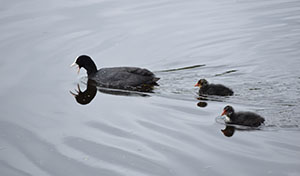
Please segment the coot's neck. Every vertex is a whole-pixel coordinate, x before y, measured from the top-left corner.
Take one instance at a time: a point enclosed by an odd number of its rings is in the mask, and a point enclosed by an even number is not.
[[[97,67],[93,61],[91,59],[88,63],[83,66],[87,71],[88,76],[89,76],[97,72]]]
[[[230,121],[235,121],[236,120],[236,116],[235,112],[233,112],[229,115],[227,115],[230,119]]]

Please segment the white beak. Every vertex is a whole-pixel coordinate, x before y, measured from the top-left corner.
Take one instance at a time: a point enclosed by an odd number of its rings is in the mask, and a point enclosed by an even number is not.
[[[76,63],[76,62],[73,63],[69,66],[72,67],[76,65],[78,66]]]
[[[78,71],[77,69],[77,74],[81,73],[80,72],[80,69],[78,64],[75,62],[71,64],[70,67],[78,66],[77,67]]]

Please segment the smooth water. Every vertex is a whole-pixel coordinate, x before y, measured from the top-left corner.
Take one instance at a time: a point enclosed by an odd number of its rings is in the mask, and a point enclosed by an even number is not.
[[[36,175],[41,176],[94,175],[117,176],[122,175],[135,176],[158,175],[162,176],[235,175],[287,175],[292,176],[300,174],[300,72],[300,0],[276,0],[268,1],[252,0],[230,1],[212,0],[201,1],[195,0],[157,0],[153,1],[139,0],[101,0],[77,1],[71,0],[57,1],[6,1],[2,0],[0,8],[0,81],[0,176],[21,176]],[[146,96],[113,94],[109,91],[99,90],[88,105],[79,105],[69,91],[75,92],[78,83],[83,92],[86,88],[86,74],[83,69],[78,77],[75,70],[68,67],[80,54],[87,54],[93,57],[98,67],[125,66],[136,66],[148,68],[161,78],[159,82],[160,86]],[[265,126],[256,130],[236,129],[217,122],[216,119],[228,103],[238,110],[249,110],[260,114],[266,118]],[[198,98],[197,93],[198,89],[193,87],[199,78],[205,78],[210,82],[223,84],[235,90],[235,95],[231,97],[218,97]]]

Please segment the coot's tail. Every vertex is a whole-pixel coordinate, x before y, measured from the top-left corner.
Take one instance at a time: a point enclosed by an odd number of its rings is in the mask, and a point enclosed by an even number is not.
[[[151,85],[158,86],[160,85],[156,82],[161,78],[154,77],[152,80]]]

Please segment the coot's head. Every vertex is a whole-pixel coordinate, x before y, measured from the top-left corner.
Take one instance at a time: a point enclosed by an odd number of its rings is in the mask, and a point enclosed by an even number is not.
[[[234,110],[232,106],[226,105],[228,106],[224,107],[223,112],[221,115],[221,116],[225,115],[230,118],[234,113]]]
[[[200,87],[200,89],[203,85],[204,86],[208,85],[208,81],[205,79],[200,79],[197,83],[196,85],[195,83],[195,87]]]
[[[97,72],[97,68],[95,64],[91,58],[92,57],[90,57],[86,55],[82,55],[78,57],[77,57],[74,62],[75,63],[71,64],[71,67],[76,66],[78,67],[78,74],[81,68],[82,67],[86,69],[87,70],[87,74],[89,75],[93,73]]]

